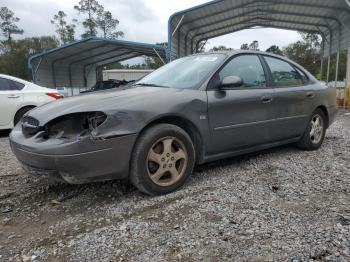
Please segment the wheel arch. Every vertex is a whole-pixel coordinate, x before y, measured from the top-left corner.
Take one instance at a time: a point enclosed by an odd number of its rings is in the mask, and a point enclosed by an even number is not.
[[[150,127],[154,125],[161,124],[171,124],[179,127],[183,129],[190,137],[194,145],[196,155],[195,159],[196,163],[202,163],[204,157],[204,153],[203,138],[200,132],[198,127],[191,121],[189,120],[184,117],[175,115],[166,115],[153,120],[150,122],[145,126],[143,128],[140,132],[141,133],[143,132]]]
[[[23,110],[29,108],[30,111],[32,109],[38,106],[34,105],[25,105],[23,106],[18,109],[13,117],[13,127],[15,124],[15,120],[21,110]]]
[[[321,111],[325,114],[326,120],[326,126],[328,129],[329,125],[329,113],[327,107],[323,105],[321,105],[317,107],[316,110],[318,109],[323,110]]]

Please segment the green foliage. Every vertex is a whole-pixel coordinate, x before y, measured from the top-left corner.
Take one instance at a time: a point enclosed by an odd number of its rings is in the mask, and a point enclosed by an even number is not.
[[[245,43],[241,45],[240,49],[243,50],[249,50],[249,45],[246,43]]]
[[[80,14],[84,14],[88,16],[87,17],[82,23],[83,27],[85,28],[85,32],[82,34],[82,38],[85,38],[91,36],[96,36],[97,34],[98,25],[97,16],[103,12],[103,6],[99,4],[97,0],[80,0],[78,4],[79,5],[74,6],[74,10],[75,8]]]
[[[82,23],[83,27],[85,28],[85,32],[80,37],[84,38],[92,36],[97,36],[100,28],[103,38],[118,38],[124,36],[124,32],[116,30],[119,23],[118,19],[113,18],[111,11],[105,11],[103,5],[99,4],[97,0],[80,0],[78,4],[74,8],[81,14],[87,15],[87,17]]]
[[[28,58],[32,55],[39,52],[57,47],[59,45],[59,41],[55,37],[47,36],[37,37],[27,38],[20,40],[12,40],[11,42],[5,41],[1,43],[0,69],[0,73],[10,75],[29,80],[31,80],[31,72],[28,68]]]
[[[58,11],[58,13],[54,15],[53,20],[51,20],[51,24],[54,24],[56,28],[56,32],[58,33],[61,43],[66,44],[70,42],[73,42],[75,37],[75,24],[67,24],[66,17],[67,15],[62,11]]]
[[[256,40],[255,40],[249,45],[249,49],[252,50],[259,51],[259,42]]]
[[[270,46],[266,51],[267,52],[269,52],[274,54],[281,55],[282,57],[283,53],[282,50],[277,46],[275,45]]]
[[[234,49],[221,45],[219,46],[215,46],[211,49],[209,50],[214,52],[221,51],[229,51]]]
[[[259,51],[259,42],[256,40],[253,41],[253,42],[249,44],[245,43],[241,45],[240,49],[243,50],[252,50]]]
[[[17,25],[15,24],[20,20],[19,18],[14,16],[14,12],[9,9],[6,7],[1,7],[0,10],[0,29],[3,35],[8,40],[6,41],[10,41],[12,40],[11,35],[16,34],[23,34],[23,30],[19,29]]]
[[[296,62],[304,67],[309,71],[315,76],[320,75],[320,63],[321,65],[320,52],[321,40],[317,34],[311,34],[299,33],[302,37],[303,41],[298,41],[289,45],[285,49],[284,47],[283,53],[290,59]]]
[[[339,55],[339,64],[338,77],[338,81],[343,81],[346,77],[347,56],[347,52],[345,51],[341,51]],[[337,55],[335,54],[331,56],[330,67],[329,81],[335,81],[336,69],[336,65]],[[326,80],[327,78],[327,67],[328,59],[324,59],[324,66],[323,79]]]
[[[116,28],[119,23],[119,21],[118,19],[114,19],[110,11],[103,11],[103,9],[101,9],[99,13],[99,15],[97,19],[97,24],[100,29],[101,29],[104,38],[114,38],[116,39],[124,36],[124,33],[121,31],[116,31]]]

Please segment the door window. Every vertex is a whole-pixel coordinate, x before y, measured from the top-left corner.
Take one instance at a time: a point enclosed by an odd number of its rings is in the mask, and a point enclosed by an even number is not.
[[[12,90],[11,87],[10,83],[7,79],[1,78],[0,79],[0,91],[7,91]]]
[[[0,91],[6,91],[21,90],[23,89],[25,85],[21,83],[11,80],[3,78],[0,78]]]
[[[264,71],[259,58],[255,55],[241,55],[234,58],[228,63],[224,67],[219,74],[220,80],[223,80],[224,77],[231,76],[238,76],[242,79],[243,87],[250,87],[254,88],[259,87],[266,87],[266,79]]]
[[[300,86],[303,85],[303,81],[302,77],[297,71],[297,70],[288,63],[280,59],[269,57],[266,56],[265,59],[271,71],[272,75],[272,79],[275,86],[280,87]]]
[[[301,77],[304,84],[307,84],[309,81],[309,79],[305,73],[301,70],[299,68],[295,67],[297,71]]]
[[[10,80],[8,80],[10,83],[12,90],[21,90],[23,89],[25,85],[16,81]]]

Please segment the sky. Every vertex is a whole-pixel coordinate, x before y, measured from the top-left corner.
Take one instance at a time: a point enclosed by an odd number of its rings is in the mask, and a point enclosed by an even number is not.
[[[124,31],[126,40],[150,43],[164,42],[167,41],[167,24],[169,16],[175,12],[207,2],[209,0],[98,0],[107,10],[111,11],[114,17],[118,19],[120,23],[118,30]],[[59,10],[63,10],[67,15],[69,20],[76,18],[80,21],[84,20],[84,15],[78,15],[77,11],[72,8],[77,4],[79,0],[0,0],[0,6],[5,6],[15,12],[15,15],[21,19],[18,25],[24,32],[25,37],[48,35],[55,35],[55,27],[49,22],[52,18]],[[290,43],[297,41],[299,37],[297,33],[292,31],[275,29],[251,29],[224,36],[208,40],[207,49],[213,46],[222,45],[237,49],[244,43],[250,43],[255,40],[259,40],[260,50],[266,50],[270,45],[286,46]],[[78,36],[82,33],[81,29],[77,33]],[[79,24],[78,28],[83,27]]]

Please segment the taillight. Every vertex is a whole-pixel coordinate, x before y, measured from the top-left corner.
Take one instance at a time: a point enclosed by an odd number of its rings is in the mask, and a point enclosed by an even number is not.
[[[47,93],[45,94],[57,100],[60,99],[61,99],[64,97],[58,93]]]

